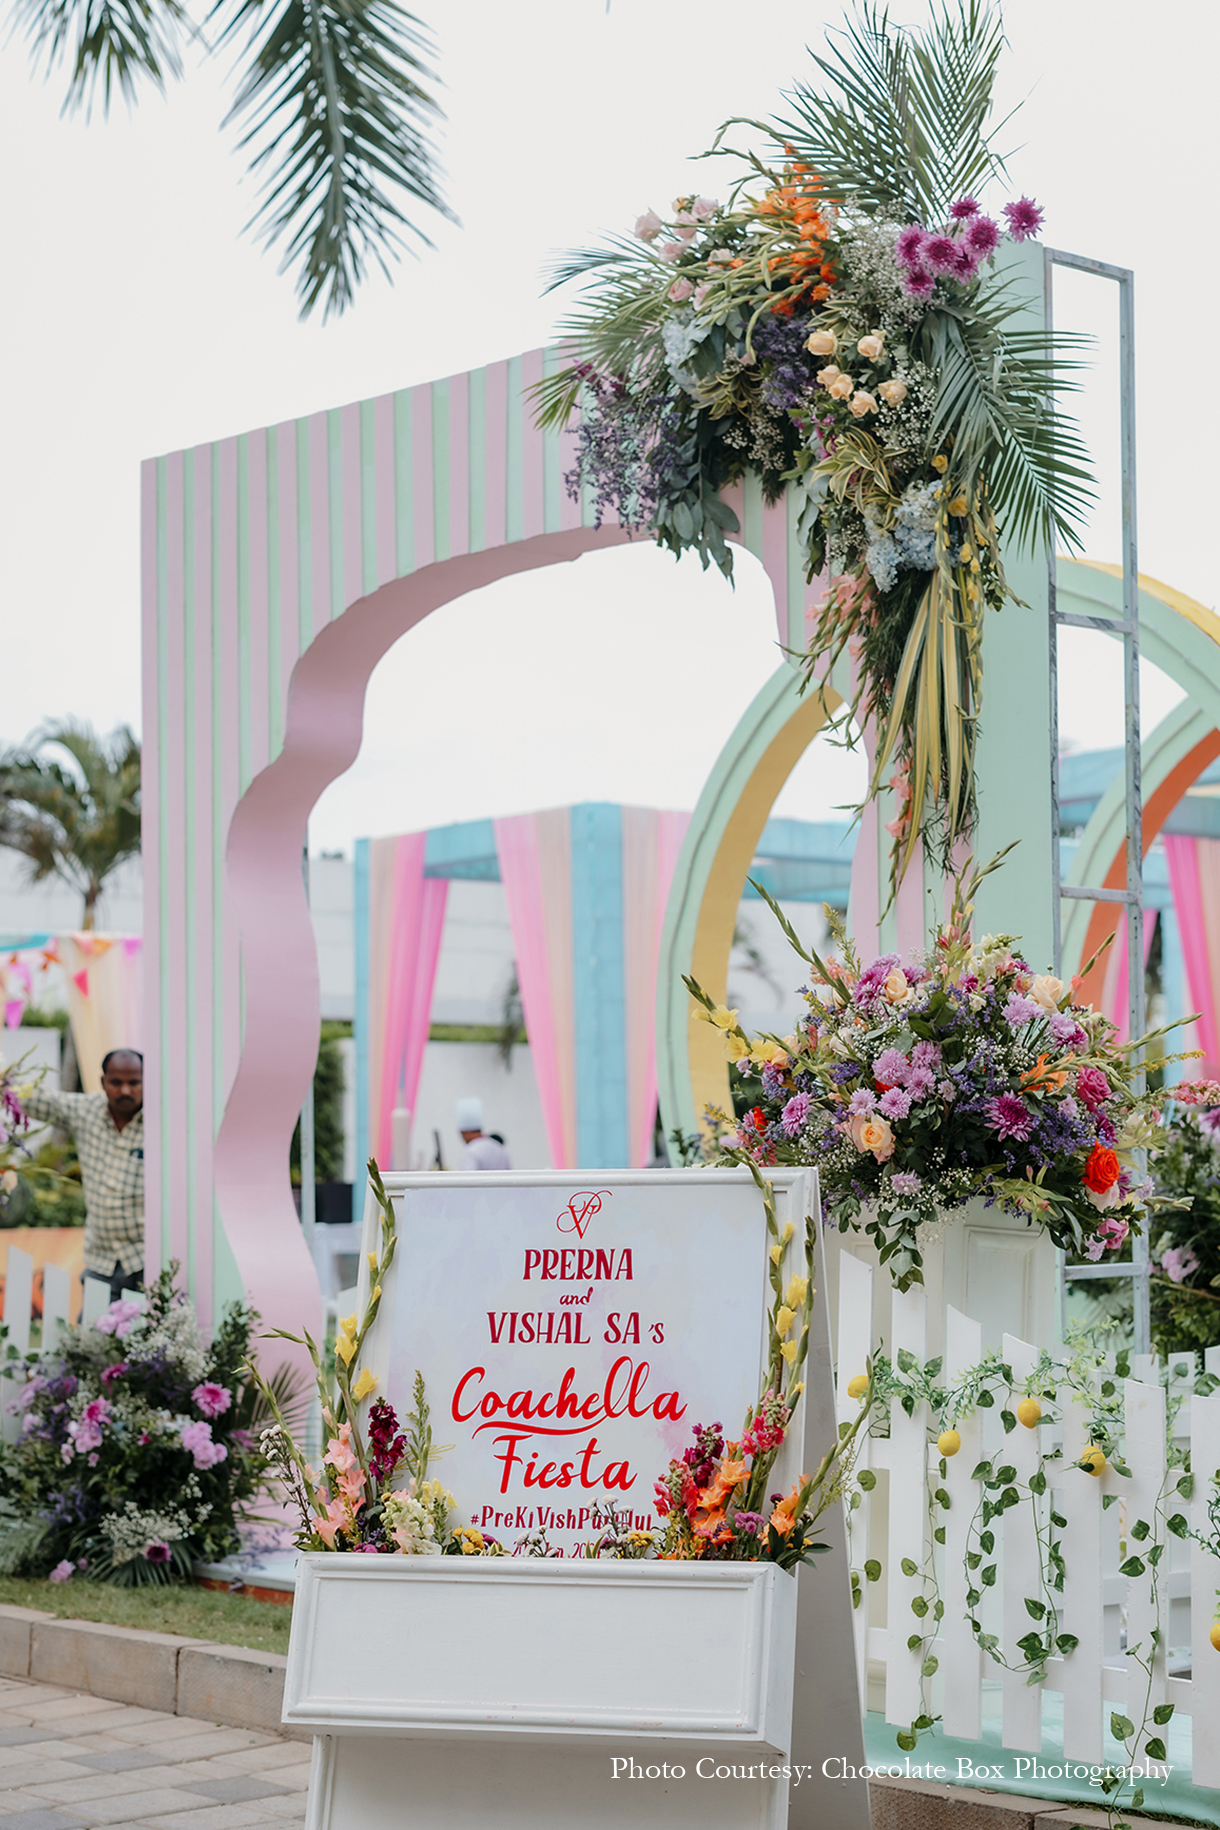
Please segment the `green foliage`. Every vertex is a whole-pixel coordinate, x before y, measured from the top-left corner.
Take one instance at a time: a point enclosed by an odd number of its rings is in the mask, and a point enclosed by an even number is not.
[[[351,1034],[350,1025],[326,1021],[322,1025],[313,1086],[314,1106],[314,1157],[316,1182],[342,1180],[344,1146],[343,1105],[345,1085],[342,1053],[338,1046],[339,1038]],[[290,1167],[294,1184],[300,1182],[300,1127],[298,1122],[291,1144]]]
[[[1206,1117],[1195,1111],[1177,1108],[1152,1166],[1158,1188],[1166,1195],[1186,1202],[1183,1208],[1163,1212],[1164,1225],[1154,1243],[1154,1274],[1151,1286],[1152,1337],[1156,1351],[1166,1356],[1202,1351],[1220,1342],[1220,1149]],[[1169,1261],[1178,1269],[1195,1262],[1180,1283],[1168,1275],[1164,1267],[1166,1251],[1177,1255]]]
[[[45,725],[28,750],[11,749],[0,758],[0,845],[16,850],[28,860],[33,883],[56,877],[78,890],[83,896],[82,926],[92,928],[96,903],[107,879],[120,864],[140,851],[140,744],[128,728],[120,727],[103,739],[88,724],[69,720]],[[45,755],[48,749],[64,752],[67,762]]]
[[[48,1137],[17,1164],[18,1180],[15,1188],[6,1193],[0,1190],[0,1227],[84,1227],[86,1214],[79,1161],[73,1140]]]
[[[68,112],[100,95],[104,113],[116,93],[130,104],[143,83],[164,91],[167,80],[181,77],[183,46],[238,53],[234,100],[225,124],[238,123],[251,174],[261,181],[261,201],[250,226],[267,246],[284,245],[282,268],[297,267],[297,291],[303,318],[322,300],[326,315],[348,307],[370,261],[386,272],[408,235],[430,247],[428,237],[402,207],[401,196],[452,220],[441,194],[430,135],[441,115],[430,91],[432,49],[425,27],[395,0],[215,0],[201,31],[178,0],[17,0],[12,19],[47,70],[69,61]]]

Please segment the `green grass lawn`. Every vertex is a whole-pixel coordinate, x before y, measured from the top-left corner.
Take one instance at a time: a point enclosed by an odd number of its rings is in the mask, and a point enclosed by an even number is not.
[[[0,1577],[0,1603],[42,1610],[61,1618],[74,1618],[201,1639],[263,1651],[286,1653],[292,1612],[289,1606],[245,1598],[241,1595],[189,1586],[154,1586],[123,1588],[87,1581],[78,1575],[65,1584],[53,1584],[49,1580]]]

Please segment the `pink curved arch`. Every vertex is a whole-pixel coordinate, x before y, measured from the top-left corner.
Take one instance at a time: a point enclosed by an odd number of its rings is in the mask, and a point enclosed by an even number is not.
[[[244,978],[244,1033],[241,1054],[215,1145],[215,1184],[220,1218],[247,1293],[268,1327],[318,1330],[321,1320],[320,1288],[292,1201],[285,1169],[292,1132],[310,1081],[320,1019],[316,950],[300,865],[310,811],[326,787],[353,764],[360,748],[366,687],[376,665],[398,639],[441,605],[514,573],[566,562],[629,538],[617,525],[553,533],[434,564],[360,598],[318,634],[292,670],[284,744],[278,756],[255,777],[238,803],[229,830],[225,859],[239,935]]]

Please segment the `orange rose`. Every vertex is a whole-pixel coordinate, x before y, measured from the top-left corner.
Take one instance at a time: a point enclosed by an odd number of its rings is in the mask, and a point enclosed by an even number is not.
[[[1083,1178],[1085,1186],[1096,1194],[1104,1194],[1117,1183],[1120,1175],[1120,1164],[1115,1151],[1100,1144],[1095,1144],[1086,1163]]]

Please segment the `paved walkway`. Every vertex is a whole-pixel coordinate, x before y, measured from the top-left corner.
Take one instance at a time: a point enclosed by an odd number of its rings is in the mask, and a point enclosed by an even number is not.
[[[80,1826],[112,1826],[114,1830],[245,1830],[246,1826],[299,1824],[304,1822],[311,1744],[124,1705],[39,1684],[0,1678],[0,1830],[79,1830]]]

